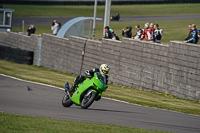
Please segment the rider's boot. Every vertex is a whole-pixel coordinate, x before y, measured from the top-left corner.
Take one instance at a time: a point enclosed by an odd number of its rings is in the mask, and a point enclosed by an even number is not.
[[[69,83],[67,81],[65,84],[65,91],[68,95],[72,96],[72,94],[70,94],[69,89],[70,91]]]
[[[69,91],[69,83],[67,81],[65,84],[65,92]]]

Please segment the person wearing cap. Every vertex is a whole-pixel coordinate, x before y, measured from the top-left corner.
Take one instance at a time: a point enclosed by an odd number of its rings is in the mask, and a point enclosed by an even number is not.
[[[135,35],[135,36],[132,37],[133,39],[140,40],[140,38],[142,34],[143,31],[142,30],[139,25],[137,25],[134,27],[138,30],[137,31]]]
[[[29,37],[31,34],[35,34],[36,29],[33,24],[30,24],[30,25],[27,30],[28,34]]]
[[[125,30],[124,28],[122,31],[122,36],[129,38],[133,37],[132,36],[132,28],[133,27],[129,26],[125,28],[127,29]]]

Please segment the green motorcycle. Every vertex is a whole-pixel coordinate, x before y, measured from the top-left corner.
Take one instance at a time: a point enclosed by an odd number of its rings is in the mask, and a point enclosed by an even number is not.
[[[86,77],[86,78],[83,82],[79,84],[72,96],[70,96],[69,92],[68,87],[65,87],[65,90],[66,94],[64,96],[62,100],[62,105],[65,107],[70,107],[73,103],[78,106],[81,106],[82,109],[86,109],[95,101],[93,100],[98,100],[100,99],[102,94],[106,89],[106,80],[105,76],[102,76],[99,72],[95,72],[97,73],[94,73],[94,77],[93,78],[89,77]]]

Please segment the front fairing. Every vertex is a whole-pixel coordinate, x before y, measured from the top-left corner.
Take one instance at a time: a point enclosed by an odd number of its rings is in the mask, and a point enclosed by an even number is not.
[[[105,91],[106,89],[106,80],[105,76],[103,76],[99,73],[94,73],[94,77],[91,79],[94,81],[94,85],[99,89],[102,91]]]
[[[91,79],[88,78],[80,84],[79,84],[77,89],[74,93],[71,98],[72,101],[78,105],[81,105],[81,96],[84,92],[90,88],[90,89],[93,88],[92,91],[94,91],[98,94],[101,95],[104,90],[105,92],[106,88],[106,81],[105,77],[101,76],[100,73],[94,73],[94,77]]]

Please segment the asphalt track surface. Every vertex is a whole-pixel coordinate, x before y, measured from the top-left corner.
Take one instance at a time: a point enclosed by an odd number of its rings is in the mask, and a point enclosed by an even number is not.
[[[168,20],[189,20],[200,19],[200,14],[194,14],[196,15],[191,14],[193,15],[172,15],[154,16],[133,16],[121,17],[119,22],[127,22],[142,21],[151,21]],[[63,24],[70,20],[74,18],[75,17],[15,17],[17,18],[13,18],[13,26],[16,27],[21,27],[22,21],[23,19],[26,27],[30,25],[30,24],[34,24],[35,26],[40,25],[51,25],[53,21],[53,20],[57,20]],[[103,20],[101,21],[96,21],[99,22],[103,22]],[[119,21],[110,21],[113,22],[117,22]]]
[[[112,124],[116,125],[133,127],[147,129],[151,129],[171,132],[182,133],[200,133],[200,116],[192,115],[171,111],[164,110],[131,104],[104,98],[97,102],[95,101],[89,109],[82,109],[79,107],[74,105],[68,108],[62,106],[61,101],[64,94],[64,89],[54,87],[37,84],[29,82],[22,81],[0,75],[0,111],[4,111],[6,113],[27,115],[60,119],[77,121],[97,123],[108,124]]]

